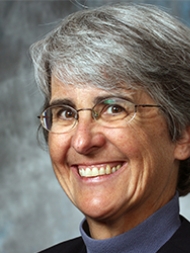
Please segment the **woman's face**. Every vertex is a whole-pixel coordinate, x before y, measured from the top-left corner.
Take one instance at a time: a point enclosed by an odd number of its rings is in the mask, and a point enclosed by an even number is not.
[[[179,148],[177,143],[172,143],[169,136],[166,123],[162,114],[158,108],[141,108],[134,119],[124,127],[112,128],[106,127],[93,120],[89,111],[79,111],[79,121],[76,127],[67,133],[61,134],[49,133],[49,150],[54,170],[58,180],[71,201],[84,213],[90,224],[94,221],[111,222],[115,220],[121,220],[124,225],[130,228],[138,224],[170,200],[175,193],[177,179],[178,167],[177,157]],[[86,86],[82,88],[77,88],[73,86],[66,86],[56,79],[52,77],[52,92],[50,104],[58,100],[68,99],[74,105],[76,109],[93,107],[95,99],[100,96],[119,95],[114,91],[110,92],[96,88]],[[156,104],[146,93],[139,91],[132,93],[126,89],[118,92],[127,98],[130,98],[137,104]],[[97,176],[88,176],[89,169],[102,174]],[[81,176],[79,171],[84,174],[86,176]],[[110,168],[114,170],[110,174]]]

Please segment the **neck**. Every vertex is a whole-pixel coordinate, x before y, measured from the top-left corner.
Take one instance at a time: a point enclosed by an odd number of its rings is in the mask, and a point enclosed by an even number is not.
[[[168,202],[171,198],[161,202],[157,201],[154,205],[147,203],[141,207],[135,207],[128,211],[123,215],[123,213],[121,216],[122,210],[114,216],[107,218],[107,217],[96,219],[86,216],[87,224],[88,222],[90,236],[94,239],[98,239],[101,240],[111,238],[126,232],[132,229],[137,226],[149,217]]]

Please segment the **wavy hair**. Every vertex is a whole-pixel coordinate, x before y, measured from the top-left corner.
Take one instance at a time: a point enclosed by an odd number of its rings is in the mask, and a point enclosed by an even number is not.
[[[152,5],[118,4],[104,6],[94,9],[84,10],[74,13],[63,19],[59,26],[52,31],[43,39],[32,45],[30,49],[31,54],[34,65],[36,81],[45,96],[44,108],[48,105],[51,93],[51,77],[52,73],[66,85],[82,85],[86,84],[106,90],[111,89],[116,89],[121,86],[132,89],[141,89],[147,92],[157,103],[162,105],[172,141],[177,141],[186,127],[190,125],[190,29],[175,18],[164,11]],[[181,196],[190,192],[190,160],[180,161],[179,178],[177,188]],[[47,139],[46,131],[45,135]]]

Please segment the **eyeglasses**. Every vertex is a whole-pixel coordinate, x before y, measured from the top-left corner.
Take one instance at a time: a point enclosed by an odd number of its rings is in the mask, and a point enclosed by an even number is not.
[[[110,128],[114,128],[121,127],[127,123],[131,122],[135,117],[137,113],[139,107],[161,107],[160,105],[152,104],[135,104],[127,99],[116,97],[110,97],[100,101],[91,108],[82,108],[77,110],[71,106],[64,104],[56,105],[52,105],[46,108],[38,118],[40,119],[42,127],[48,131],[59,134],[68,132],[76,126],[79,119],[79,112],[86,111],[91,111],[91,117],[98,122],[103,126]]]

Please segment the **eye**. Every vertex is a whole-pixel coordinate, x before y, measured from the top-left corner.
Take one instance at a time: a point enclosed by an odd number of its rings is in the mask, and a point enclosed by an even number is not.
[[[107,99],[103,101],[101,106],[102,106],[101,114],[102,112],[102,114],[106,114],[108,116],[117,116],[123,114],[121,115],[125,114],[125,116],[128,112],[127,104],[126,101],[123,100],[118,98],[109,98],[111,99]]]
[[[54,119],[57,120],[74,120],[72,119],[76,118],[76,112],[70,107],[64,106],[60,106],[62,107],[56,107],[52,109],[52,114]]]
[[[133,103],[125,99],[119,98],[109,98],[107,99],[106,99],[97,105],[95,109],[99,112],[100,118],[106,121],[112,121],[121,120],[127,117],[133,112],[134,108]]]
[[[120,113],[125,112],[125,110],[122,106],[115,104],[116,105],[111,105],[107,106],[104,108],[104,112],[108,114],[113,114],[111,115],[116,114]]]

